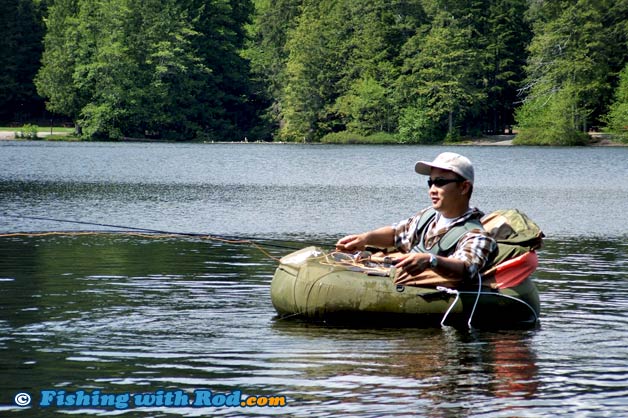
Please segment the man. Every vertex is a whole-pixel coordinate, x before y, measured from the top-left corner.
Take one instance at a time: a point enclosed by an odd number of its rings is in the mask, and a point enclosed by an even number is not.
[[[397,272],[395,284],[414,284],[421,283],[421,273],[429,269],[441,276],[456,278],[460,280],[471,279],[483,268],[496,249],[496,242],[486,234],[480,222],[483,213],[469,204],[473,189],[474,177],[474,170],[470,160],[463,156],[452,152],[444,152],[437,156],[433,162],[420,161],[415,164],[415,172],[428,176],[429,194],[432,205],[415,215],[394,225],[384,227],[360,234],[347,236],[339,240],[336,245],[337,250],[342,251],[364,250],[368,246],[383,248],[394,247],[403,253],[392,261],[396,262]]]

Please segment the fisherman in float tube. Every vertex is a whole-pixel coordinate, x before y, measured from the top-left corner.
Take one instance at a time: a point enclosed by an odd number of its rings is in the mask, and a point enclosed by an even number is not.
[[[462,155],[450,152],[445,152],[438,155],[432,162],[420,161],[415,164],[415,171],[419,174],[428,176],[429,195],[432,205],[409,218],[392,225],[359,234],[349,235],[336,242],[336,250],[348,252],[365,250],[366,247],[393,248],[402,253],[391,257],[396,267],[395,283],[402,285],[420,285],[434,280],[426,277],[425,273],[433,272],[438,276],[458,279],[463,283],[476,277],[489,262],[496,252],[497,244],[485,231],[480,221],[484,214],[478,209],[469,205],[473,190],[474,178],[474,169],[470,160]]]

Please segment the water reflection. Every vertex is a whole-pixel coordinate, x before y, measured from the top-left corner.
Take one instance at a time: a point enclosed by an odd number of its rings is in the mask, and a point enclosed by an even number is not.
[[[287,361],[297,364],[307,381],[319,382],[321,391],[327,402],[340,399],[344,406],[370,400],[371,414],[389,414],[391,406],[395,405],[395,411],[410,410],[418,404],[432,405],[435,411],[442,411],[442,406],[449,405],[452,413],[465,415],[474,412],[463,406],[470,399],[500,398],[514,400],[532,399],[536,396],[539,384],[535,353],[529,342],[535,331],[491,332],[462,332],[452,328],[424,330],[380,329],[376,330],[335,328],[283,321],[277,321],[272,328],[295,339],[302,339],[317,345],[309,351],[288,352]]]

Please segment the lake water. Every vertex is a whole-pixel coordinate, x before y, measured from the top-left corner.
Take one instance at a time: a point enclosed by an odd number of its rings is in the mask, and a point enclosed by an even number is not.
[[[626,416],[628,404],[628,148],[558,148],[282,145],[278,144],[215,144],[61,143],[0,141],[0,416],[116,415],[149,417],[212,416],[379,417],[384,416],[481,417]],[[485,211],[514,207],[526,212],[547,234],[536,277],[542,300],[541,325],[529,330],[489,331],[437,328],[338,328],[276,319],[268,291],[278,257],[313,242],[328,246],[345,233],[358,232],[400,220],[428,204],[426,179],[412,172],[416,159],[430,159],[448,149],[468,155],[477,167],[473,203]],[[152,405],[124,404],[124,394],[176,395],[199,393],[218,403],[239,394],[263,401],[285,396],[285,407],[253,407]],[[252,239],[266,249],[267,255],[254,247],[192,237],[124,234],[128,227],[164,231],[211,234]],[[76,407],[65,405],[81,391],[87,396],[110,395],[121,402],[118,407]],[[14,397],[27,392],[33,400],[28,407],[17,407]],[[114,231],[118,232],[78,235],[78,231]],[[47,233],[28,236],[13,232]]]

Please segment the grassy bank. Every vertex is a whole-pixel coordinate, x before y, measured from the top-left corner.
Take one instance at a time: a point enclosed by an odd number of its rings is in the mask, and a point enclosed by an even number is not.
[[[45,126],[37,126],[38,132],[46,132],[51,133],[49,132],[58,133],[73,133],[75,128],[71,127]],[[0,131],[4,131],[17,132],[23,128],[20,126],[0,126]]]
[[[612,134],[591,132],[578,144],[564,144],[546,143],[542,144],[533,142],[525,143],[517,140],[518,135],[514,134],[504,135],[492,135],[477,137],[461,137],[457,142],[436,142],[423,145],[472,146],[509,146],[513,145],[532,146],[541,145],[564,146],[628,146],[627,138]],[[25,126],[21,127],[0,126],[0,140],[29,139],[36,139],[50,141],[77,141],[86,140],[76,135],[73,127],[45,126]],[[318,143],[329,144],[410,144],[400,141],[395,135],[384,133],[379,133],[367,136],[343,132],[325,135]],[[145,139],[146,142],[161,142],[156,140]],[[133,140],[131,137],[124,140]],[[241,141],[232,141],[236,144]],[[137,140],[144,140],[139,138]]]
[[[80,139],[74,134],[74,128],[70,127],[46,126],[40,126],[29,124],[21,126],[0,126],[0,139],[32,139],[61,140],[76,140]]]

